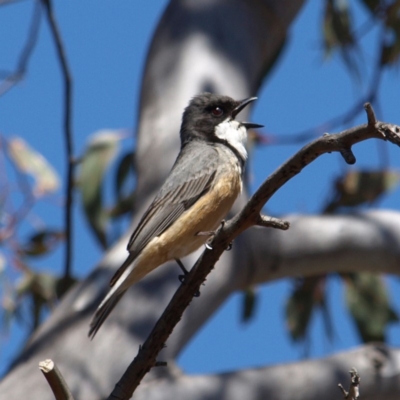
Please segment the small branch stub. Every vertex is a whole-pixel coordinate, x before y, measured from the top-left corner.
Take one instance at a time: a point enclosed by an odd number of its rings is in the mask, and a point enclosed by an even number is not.
[[[272,217],[263,215],[259,215],[256,225],[259,226],[276,228],[274,229],[288,230],[291,224],[287,221]]]
[[[353,152],[352,152],[351,148],[346,148],[348,149],[344,149],[340,150],[340,153],[347,164],[352,165],[353,165],[356,163],[356,159]]]
[[[364,108],[367,114],[368,121],[368,125],[372,127],[373,127],[376,125],[377,121],[374,110],[373,111],[372,105],[368,102],[364,104]]]
[[[353,367],[349,372],[351,377],[351,382],[350,387],[348,393],[339,382],[338,386],[343,394],[345,399],[350,400],[357,400],[359,397],[359,387],[361,378],[360,377],[356,369],[356,368]]]
[[[155,367],[165,367],[169,364],[167,362],[163,361],[157,361],[154,366]]]
[[[53,392],[56,400],[74,400],[74,399],[61,373],[55,364],[50,358],[39,363],[39,368],[42,372]]]

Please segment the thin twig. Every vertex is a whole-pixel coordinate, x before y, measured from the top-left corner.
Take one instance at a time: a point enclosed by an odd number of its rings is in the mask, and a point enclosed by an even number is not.
[[[73,396],[66,383],[61,373],[54,362],[50,359],[45,360],[39,363],[39,368],[42,372],[53,392],[56,400],[74,400]]]
[[[350,400],[357,400],[359,397],[359,391],[360,381],[361,379],[356,369],[357,368],[352,368],[349,372],[351,377],[351,381],[349,391],[345,390],[341,383],[338,384],[338,386],[342,392],[344,396],[345,399]]]
[[[27,0],[0,0],[0,6],[10,5],[20,2],[25,1]]]
[[[24,76],[27,69],[30,58],[32,54],[37,41],[40,26],[41,18],[41,10],[40,3],[36,2],[32,15],[31,21],[27,36],[26,42],[20,54],[16,70],[10,73],[4,78],[2,83],[0,87],[0,96],[6,93],[20,81],[22,80]]]
[[[378,61],[378,63],[372,76],[370,85],[365,96],[358,100],[346,111],[342,114],[334,117],[313,128],[307,129],[301,132],[289,134],[281,134],[275,137],[271,135],[268,136],[270,140],[265,143],[271,143],[275,145],[283,145],[301,143],[311,140],[324,132],[335,129],[337,127],[350,123],[361,111],[363,105],[367,102],[374,103],[376,99],[378,90],[380,86],[380,82],[382,75],[382,68]]]
[[[276,191],[308,165],[321,155],[325,153],[338,152],[344,148],[350,148],[354,144],[371,138],[386,139],[381,134],[386,128],[395,133],[399,130],[398,126],[378,122],[374,124],[366,124],[332,135],[325,135],[305,146],[267,178],[261,186],[250,199],[242,211],[224,225],[216,234],[211,245],[212,249],[206,249],[197,261],[191,271],[185,277],[185,281],[178,289],[135,358],[116,385],[108,400],[120,400],[129,399],[148,371],[156,365],[156,358],[196,293],[224,251],[236,236],[248,228],[257,224],[260,219],[260,213],[263,207]],[[389,141],[396,141],[386,137]]]
[[[65,226],[66,248],[65,252],[64,279],[68,281],[71,277],[71,268],[73,248],[72,242],[73,238],[73,221],[72,217],[73,195],[73,183],[74,169],[75,165],[73,155],[72,114],[72,77],[69,68],[64,47],[59,29],[53,13],[51,0],[41,0],[47,13],[47,17],[51,32],[56,46],[57,54],[61,67],[64,83],[64,133],[67,156],[67,166],[66,193],[65,220],[64,222]]]
[[[3,210],[9,208],[6,212],[10,215],[6,220],[5,226],[0,230],[0,236],[1,240],[9,239],[11,237],[16,233],[18,226],[25,218],[35,204],[35,197],[33,194],[31,186],[26,175],[19,170],[16,164],[6,149],[10,149],[9,142],[6,138],[0,136],[0,151],[2,155],[1,160],[2,165],[5,161],[5,157],[7,157],[11,166],[15,172],[19,192],[23,195],[23,200],[17,209],[13,209],[10,195],[12,190],[5,188],[11,186],[5,179],[5,183],[2,189],[4,200],[7,199],[8,207],[3,204]],[[4,164],[2,170],[2,171],[6,171]]]
[[[298,133],[288,134],[281,134],[275,138],[270,139],[268,143],[272,142],[276,145],[282,145],[300,143],[310,140],[325,131],[334,129],[338,126],[344,125],[350,123],[361,111],[361,106],[366,102],[374,103],[375,108],[377,107],[376,100],[380,84],[384,69],[381,62],[381,52],[385,45],[387,36],[387,29],[383,23],[378,37],[377,54],[374,58],[376,60],[374,70],[371,77],[369,86],[365,96],[356,101],[349,109],[342,114],[335,117],[317,126]]]

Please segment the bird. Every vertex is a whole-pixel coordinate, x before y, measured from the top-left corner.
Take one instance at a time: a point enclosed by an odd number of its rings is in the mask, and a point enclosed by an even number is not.
[[[126,260],[116,272],[110,282],[110,290],[98,307],[91,321],[88,335],[92,340],[101,326],[129,287],[136,283],[153,270],[166,262],[175,259],[182,268],[180,259],[196,250],[205,243],[227,215],[236,199],[241,192],[243,184],[242,179],[247,156],[246,146],[247,129],[263,127],[258,124],[236,121],[236,116],[249,104],[258,98],[252,97],[237,101],[228,96],[209,93],[201,93],[192,98],[183,113],[180,132],[181,148],[176,160],[168,176],[132,234],[127,246],[129,254]]]

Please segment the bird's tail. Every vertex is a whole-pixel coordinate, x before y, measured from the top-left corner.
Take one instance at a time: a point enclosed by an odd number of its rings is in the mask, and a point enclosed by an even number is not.
[[[89,338],[93,339],[99,329],[110,313],[122,297],[126,291],[126,289],[122,291],[116,291],[113,287],[97,309],[90,323],[90,328],[88,334]]]
[[[110,283],[111,289],[98,307],[90,323],[90,327],[88,335],[92,340],[99,329],[108,316],[117,304],[124,294],[131,283],[127,285],[126,279],[129,274],[127,270],[133,262],[135,257],[130,254],[122,265],[112,279]]]

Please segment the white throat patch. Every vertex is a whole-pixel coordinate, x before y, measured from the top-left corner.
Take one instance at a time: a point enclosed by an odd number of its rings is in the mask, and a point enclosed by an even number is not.
[[[245,160],[247,159],[247,152],[245,146],[247,139],[247,132],[246,128],[237,121],[233,120],[227,119],[215,127],[215,135],[219,138],[228,142],[231,146],[237,150],[241,157]]]

